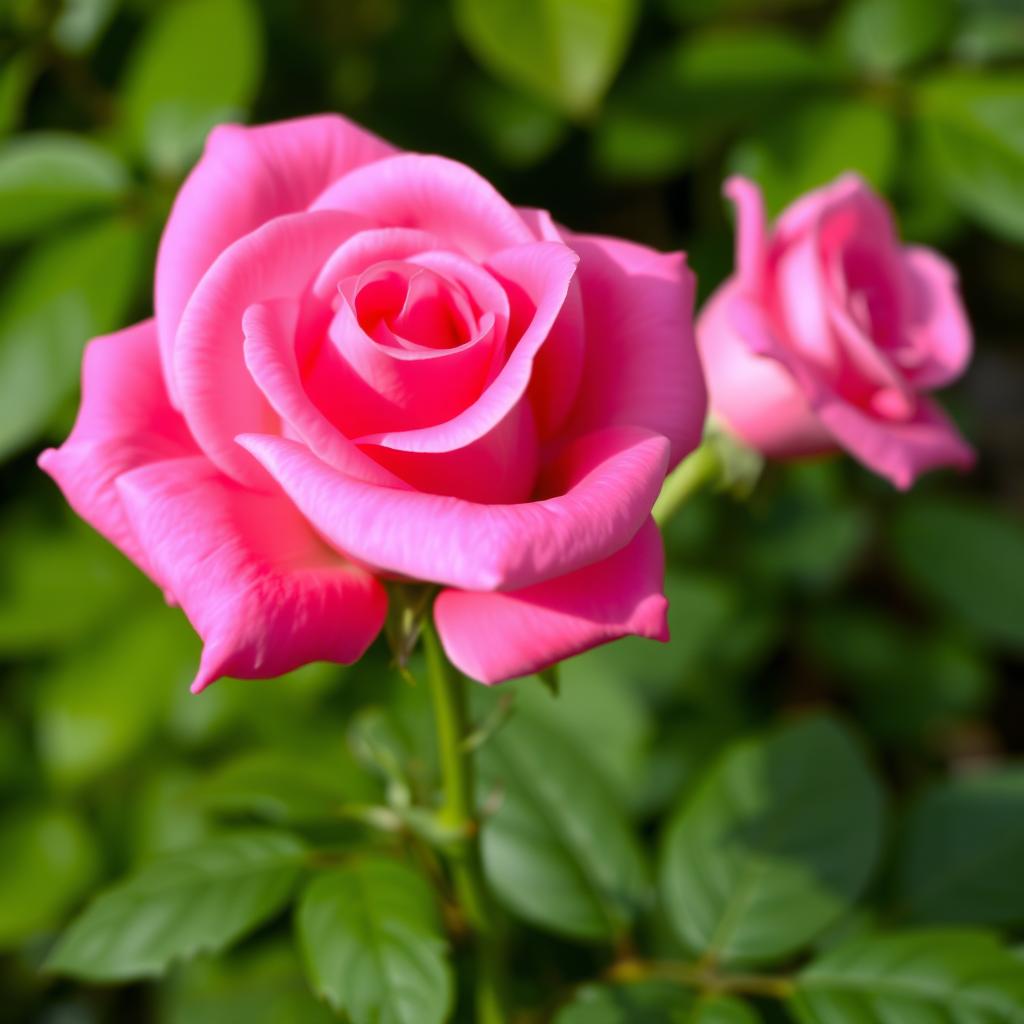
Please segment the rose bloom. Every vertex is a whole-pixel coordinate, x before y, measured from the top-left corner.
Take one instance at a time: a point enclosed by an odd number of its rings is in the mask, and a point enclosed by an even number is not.
[[[971,356],[971,331],[959,297],[955,271],[938,253],[924,247],[900,245],[887,205],[856,176],[848,175],[795,201],[768,229],[758,186],[740,177],[729,180],[725,191],[737,207],[736,272],[715,292],[698,320],[698,342],[707,379],[713,415],[744,442],[771,458],[787,458],[844,449],[900,488],[907,488],[922,471],[944,465],[969,468],[974,455],[942,410],[925,395],[959,377]]]
[[[693,281],[682,254],[662,254],[626,241],[568,232],[542,211],[514,208],[470,168],[442,157],[403,153],[338,116],[318,116],[252,128],[218,127],[178,195],[160,244],[155,283],[155,319],[91,342],[84,358],[82,406],[69,440],[39,458],[74,508],[179,603],[205,644],[194,691],[221,676],[268,677],[317,659],[348,663],[360,657],[385,622],[387,579],[438,584],[434,615],[443,646],[458,668],[488,684],[533,671],[627,633],[666,640],[662,543],[650,513],[667,471],[698,444],[707,405],[691,328]]]

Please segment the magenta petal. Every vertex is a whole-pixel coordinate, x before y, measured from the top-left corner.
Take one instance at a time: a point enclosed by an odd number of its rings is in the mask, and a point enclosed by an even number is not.
[[[763,283],[767,252],[767,226],[762,194],[757,184],[741,176],[734,176],[727,180],[723,188],[724,194],[734,203],[736,214],[735,246],[736,254],[736,274],[743,283],[744,287],[759,293]]]
[[[938,252],[922,247],[908,247],[903,251],[908,279],[908,332],[915,351],[921,354],[921,364],[907,373],[915,387],[930,390],[942,387],[960,376],[970,360],[973,346],[972,331],[960,297],[956,270]]]
[[[565,451],[547,481],[546,491],[558,496],[522,504],[500,505],[478,504],[452,497],[371,486],[338,473],[299,444],[271,435],[240,436],[239,443],[260,460],[318,532],[338,550],[368,566],[413,578],[473,590],[517,589],[580,569],[621,549],[644,523],[663,482],[669,449],[665,438],[640,429],[621,427],[601,431],[580,439]]]
[[[87,346],[83,362],[82,401],[72,433],[61,447],[42,452],[38,465],[56,481],[73,509],[161,585],[166,583],[154,570],[127,521],[114,481],[124,472],[155,461],[199,453],[183,421],[169,403],[161,372],[155,322],[148,320],[117,333],[97,338]]]
[[[117,483],[136,537],[205,643],[202,659],[192,688],[195,693],[223,675],[257,679],[276,676],[315,660],[352,663],[359,658],[378,633],[386,615],[386,596],[382,584],[326,547],[283,496],[253,493],[225,477],[201,456],[155,463],[123,475]]]
[[[694,278],[681,253],[665,254],[629,242],[596,236],[567,234],[566,241],[580,256],[579,276],[586,325],[587,349],[576,408],[569,424],[579,433],[610,425],[629,424],[665,435],[671,443],[670,468],[700,443],[707,403],[704,381],[693,335],[693,306]]]
[[[436,600],[434,616],[444,648],[452,662],[471,678],[489,685],[541,670],[561,660],[622,636],[637,635],[667,641],[666,602],[663,592],[664,556],[660,533],[652,520],[648,520],[630,543],[604,560],[553,580],[509,593],[478,593],[445,589]]]
[[[815,411],[823,424],[851,454],[877,473],[889,479],[893,485],[902,490],[908,489],[919,475],[930,469],[948,466],[964,470],[970,469],[975,461],[974,452],[938,405],[929,399],[921,397],[917,401],[916,414],[910,419],[901,421],[877,420],[838,398],[825,399],[816,406]]]
[[[433,233],[444,239],[449,246],[477,260],[501,249],[534,241],[533,235],[517,212],[486,180],[463,164],[438,156],[406,153],[398,155],[347,175],[328,187],[315,201],[312,208],[347,210],[371,221],[378,226],[412,228]]]
[[[298,301],[284,299],[255,305],[246,310],[243,320],[245,362],[254,380],[272,407],[295,436],[306,442],[314,453],[337,470],[370,483],[402,487],[402,481],[370,458],[324,416],[304,390],[297,365],[294,334],[298,318]]]
[[[157,262],[155,300],[163,369],[176,404],[178,397],[173,379],[172,352],[179,319],[199,280],[226,247],[272,218],[304,209],[332,182],[354,168],[394,154],[393,147],[338,115],[318,115],[249,128],[236,125],[219,126],[210,133],[204,154],[179,191],[162,237]]]
[[[182,411],[197,442],[216,465],[238,481],[259,487],[266,479],[254,462],[233,442],[240,431],[274,431],[277,418],[247,370],[243,354],[243,314],[248,307],[266,299],[302,294],[335,248],[361,224],[346,213],[322,211],[281,216],[235,242],[217,260],[196,288],[181,318],[175,346],[174,365]]]

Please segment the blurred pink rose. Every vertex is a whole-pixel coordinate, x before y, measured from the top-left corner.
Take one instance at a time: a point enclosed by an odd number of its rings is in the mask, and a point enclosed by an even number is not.
[[[947,465],[968,468],[974,454],[938,406],[925,395],[959,377],[971,356],[971,332],[959,296],[955,271],[939,254],[927,248],[900,245],[888,208],[857,176],[847,175],[793,203],[769,230],[758,186],[742,178],[732,178],[724,189],[738,209],[736,273],[712,296],[698,320],[698,340],[714,415],[742,440],[769,457],[786,458],[842,448],[902,489],[928,468]]]
[[[360,657],[385,621],[387,577],[440,584],[434,618],[454,664],[485,683],[517,676],[626,633],[666,638],[662,545],[649,514],[667,471],[698,443],[707,403],[691,327],[693,280],[681,254],[664,255],[626,241],[569,233],[542,211],[515,209],[467,166],[436,156],[402,153],[337,116],[318,116],[254,128],[218,127],[178,196],[159,247],[155,319],[90,343],[84,360],[82,408],[68,441],[39,459],[75,508],[179,603],[206,645],[193,690],[225,675],[265,678],[318,659],[348,663]]]

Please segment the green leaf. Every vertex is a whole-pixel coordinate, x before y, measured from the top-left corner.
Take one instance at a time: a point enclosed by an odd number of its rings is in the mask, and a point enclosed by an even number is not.
[[[1024,965],[989,935],[981,932],[946,930],[924,930],[867,937],[846,943],[813,962],[796,977],[796,991],[789,1004],[800,1024],[876,1024],[880,1022],[954,1022],[960,1024],[1021,1024],[1024,1020]]]
[[[11,242],[34,236],[75,215],[111,208],[125,195],[129,184],[127,171],[114,155],[85,137],[58,133],[35,133],[12,138],[0,150],[0,242]]]
[[[253,832],[226,835],[152,862],[133,877],[100,895],[67,930],[45,963],[48,970],[94,981],[112,981],[161,975],[173,962],[203,952],[220,952],[282,908],[291,895],[303,865],[304,846],[298,839],[280,832]]]
[[[38,745],[44,766],[59,786],[86,785],[138,753],[168,713],[176,689],[186,690],[197,659],[197,640],[182,615],[156,603],[136,614],[125,616],[98,642],[61,660],[51,676],[43,682],[36,720]]]
[[[727,996],[698,997],[693,992],[667,981],[643,981],[617,985],[587,985],[579,990],[571,1003],[562,1009],[556,1017],[554,1024],[757,1024],[759,1018],[751,1006],[739,999]]]
[[[446,1019],[453,1000],[453,986],[434,894],[422,877],[397,861],[367,857],[320,876],[304,892],[298,910],[298,929],[307,971],[315,989],[356,1024],[439,1024]]]
[[[119,327],[134,295],[140,272],[145,265],[140,235],[135,225],[119,220],[62,234],[58,239],[38,245],[23,259],[0,299],[0,406],[5,411],[0,419],[0,458],[32,440],[53,414],[59,403],[73,392],[79,376],[82,350],[88,339]]]
[[[666,837],[661,866],[661,890],[670,921],[683,941],[710,959],[732,963],[768,961],[796,952],[849,909],[867,882],[881,849],[883,806],[880,788],[854,740],[835,721],[817,716],[731,747],[673,818]]]
[[[615,88],[595,132],[595,154],[600,167],[611,176],[634,179],[656,178],[678,171],[740,125],[759,122],[765,114],[829,77],[830,71],[811,48],[794,35],[772,28],[720,28],[686,35],[680,43],[648,60],[636,72],[627,73]]]
[[[893,523],[890,546],[898,567],[918,591],[983,638],[1016,651],[1024,650],[1024,525],[990,507],[952,498],[928,497],[899,504]]]
[[[38,61],[35,53],[29,50],[6,57],[0,68],[0,137],[5,136],[17,128],[21,120],[23,109],[33,80],[38,70]]]
[[[897,871],[897,898],[912,919],[921,923],[1015,925],[1024,924],[1024,878],[1020,869],[1024,861],[1024,768],[1015,768],[954,780],[929,790],[913,807],[906,820]]]
[[[756,179],[762,186],[768,211],[773,214],[807,191],[825,184],[847,171],[858,172],[877,189],[884,191],[896,165],[897,133],[895,121],[886,110],[865,101],[822,98],[791,108],[765,120],[762,127],[740,143],[733,152],[730,161],[733,170]]]
[[[837,25],[839,43],[855,64],[872,74],[889,75],[919,62],[938,51],[948,39],[955,25],[957,12],[955,0],[853,0],[844,11]]]
[[[291,944],[278,944],[228,956],[199,960],[191,963],[161,987],[161,1009],[157,1019],[163,1024],[300,1024],[337,1024],[337,1016],[311,993]]]
[[[0,830],[0,863],[4,864],[0,877],[0,945],[11,945],[57,923],[61,916],[82,893],[95,874],[97,854],[93,837],[79,818],[68,811],[42,806],[18,811],[6,811]]]
[[[996,233],[1014,242],[1024,241],[1024,74],[965,73],[939,75],[922,84],[918,92],[918,122],[931,162],[954,200],[970,215]]]
[[[133,53],[122,88],[124,125],[130,142],[160,174],[181,174],[196,157],[209,130],[218,123],[243,118],[259,84],[262,62],[261,31],[256,11],[248,0],[180,0],[162,6]]]
[[[329,753],[319,750],[292,751],[260,750],[240,755],[223,764],[202,783],[198,790],[198,797],[205,806],[221,812],[253,815],[278,824],[337,820],[344,805],[354,801],[370,801],[380,796],[365,774],[342,747]]]
[[[70,53],[78,54],[86,51],[96,42],[114,13],[119,0],[64,0],[60,14],[53,22],[52,31],[53,38],[59,47]]]
[[[495,796],[501,801],[498,811],[486,820],[482,833],[483,858],[487,876],[498,897],[513,912],[539,927],[581,939],[609,940],[624,931],[648,896],[647,872],[642,853],[624,813],[600,775],[569,734],[520,713],[481,749],[482,801]]]
[[[464,42],[482,64],[498,77],[574,116],[586,115],[593,110],[616,73],[628,47],[638,9],[637,0],[455,0],[456,21]]]
[[[570,1004],[564,1007],[555,1018],[554,1024],[694,1024],[693,1010],[696,1001],[693,993],[674,984],[663,981],[645,981],[618,985],[586,985],[578,991]]]
[[[975,0],[962,12],[953,48],[954,54],[961,62],[976,64],[992,63],[1003,60],[1012,60],[1024,56],[1024,11],[1011,0]]]

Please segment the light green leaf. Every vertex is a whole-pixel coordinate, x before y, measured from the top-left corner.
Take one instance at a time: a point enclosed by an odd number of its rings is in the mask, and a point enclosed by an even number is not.
[[[848,910],[867,882],[880,851],[884,807],[878,784],[855,742],[835,721],[817,716],[730,748],[674,816],[666,837],[661,866],[661,891],[670,921],[683,941],[710,959],[727,962],[772,961],[797,951]]]
[[[140,233],[133,223],[114,221],[62,234],[58,239],[38,245],[21,263],[0,299],[0,363],[0,458],[35,438],[60,403],[73,392],[79,377],[82,350],[88,339],[121,326],[145,263]]]
[[[834,949],[812,963],[797,976],[796,991],[789,1005],[800,1024],[877,1024],[881,1022],[949,1022],[957,1024],[1019,1024],[1024,1021],[1024,965],[991,936],[981,932],[946,930],[923,930],[857,939]]]
[[[118,0],[64,0],[60,14],[53,22],[52,35],[58,46],[68,52],[78,54],[86,51],[96,42],[112,16],[118,4]]]
[[[585,753],[570,735],[525,714],[519,714],[481,749],[482,801],[496,794],[501,803],[496,813],[487,819],[481,835],[486,874],[497,895],[510,910],[539,927],[581,939],[612,939],[627,927],[648,896],[647,871],[640,848],[621,807]]]
[[[160,174],[181,174],[196,157],[209,130],[218,123],[243,118],[259,84],[262,62],[261,31],[256,11],[249,0],[179,0],[162,6],[133,53],[122,88],[124,124],[130,142]]]
[[[591,113],[616,73],[628,47],[638,8],[637,0],[455,0],[456,21],[463,40],[480,62],[497,76],[571,115],[580,116]]]
[[[1024,769],[1016,768],[953,780],[930,790],[913,807],[906,820],[897,871],[898,901],[912,919],[921,923],[1015,925],[1024,923],[1024,788]]]
[[[1017,73],[993,74],[950,73],[935,77],[922,84],[917,95],[920,131],[934,168],[957,203],[969,214],[993,231],[1013,241],[1024,241],[1024,75]]]
[[[936,52],[948,39],[955,25],[957,12],[955,0],[853,0],[843,12],[836,27],[840,45],[854,62],[869,73],[887,75],[917,63]]]
[[[34,133],[11,138],[0,150],[0,242],[12,242],[33,236],[75,215],[111,208],[125,195],[129,184],[127,171],[114,155],[83,136],[57,133]]]
[[[100,895],[67,930],[45,964],[48,970],[94,981],[112,981],[161,975],[173,962],[204,952],[220,952],[282,908],[291,895],[303,865],[304,846],[298,839],[283,833],[254,831],[223,836],[152,862],[133,877]]]
[[[892,116],[881,107],[859,100],[818,99],[779,112],[735,148],[730,159],[732,169],[755,179],[761,184],[769,212],[774,214],[803,193],[827,183],[847,171],[858,172],[877,189],[884,191],[895,167],[897,150],[897,128]]]
[[[110,631],[94,644],[61,660],[51,676],[43,681],[36,720],[39,751],[45,768],[60,786],[86,785],[139,752],[168,712],[176,688],[186,689],[197,659],[197,640],[180,613],[155,604],[139,613],[123,617]]]
[[[983,638],[1017,651],[1024,648],[1024,525],[992,508],[952,498],[928,497],[902,503],[895,513],[890,546],[897,564],[915,588]]]
[[[96,868],[97,855],[94,840],[84,824],[72,813],[56,808],[37,806],[30,809],[6,812],[0,830],[0,933],[0,945],[11,945],[57,923],[60,917],[81,894],[92,878]]]
[[[366,858],[321,875],[306,890],[299,904],[297,924],[307,970],[314,988],[355,1024],[439,1024],[446,1019],[453,1000],[453,986],[434,894],[422,877],[395,860]]]

